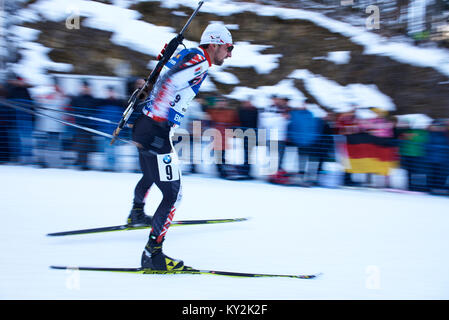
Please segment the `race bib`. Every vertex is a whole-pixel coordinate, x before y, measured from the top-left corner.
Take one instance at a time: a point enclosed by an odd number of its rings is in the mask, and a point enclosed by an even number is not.
[[[168,182],[173,181],[179,180],[180,176],[179,167],[179,163],[176,154],[171,153],[169,154],[163,154],[157,155],[157,159],[159,172],[160,181]]]

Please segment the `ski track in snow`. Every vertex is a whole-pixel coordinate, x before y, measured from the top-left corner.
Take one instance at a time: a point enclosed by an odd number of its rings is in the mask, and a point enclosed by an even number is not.
[[[251,217],[250,221],[217,225],[172,227],[169,231],[163,250],[169,255],[184,260],[186,264],[198,268],[246,272],[293,274],[323,272],[321,277],[314,280],[259,278],[246,279],[211,276],[183,275],[141,275],[51,270],[50,265],[123,267],[139,266],[141,253],[148,237],[148,230],[55,238],[46,237],[46,233],[71,229],[123,224],[130,209],[134,186],[140,178],[140,174],[48,169],[2,165],[0,171],[3,181],[0,194],[0,208],[4,229],[0,235],[1,262],[0,267],[0,298],[8,299],[220,299],[449,299],[449,284],[448,267],[449,231],[448,198],[425,195],[416,195],[339,189],[286,187],[271,185],[261,181],[237,182],[194,176],[184,176],[184,196],[175,220],[234,217]],[[150,193],[146,211],[150,213],[155,209],[162,195],[155,187]]]

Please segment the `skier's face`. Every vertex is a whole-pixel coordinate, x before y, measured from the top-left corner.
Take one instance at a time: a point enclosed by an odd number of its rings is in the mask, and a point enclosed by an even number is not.
[[[216,45],[216,48],[214,54],[213,64],[221,66],[224,62],[225,59],[232,57],[232,54],[233,46],[229,44],[224,44],[226,45]]]

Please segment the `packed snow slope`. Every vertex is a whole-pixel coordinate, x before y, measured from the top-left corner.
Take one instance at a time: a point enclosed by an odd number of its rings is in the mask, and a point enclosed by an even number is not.
[[[196,176],[185,176],[183,201],[174,220],[234,217],[251,217],[249,221],[229,224],[171,227],[164,248],[167,255],[183,259],[186,264],[199,268],[246,272],[297,274],[323,272],[322,276],[314,280],[274,278],[236,278],[196,275],[141,275],[51,270],[50,265],[129,267],[139,266],[140,256],[148,236],[148,230],[52,238],[45,235],[50,232],[120,224],[125,222],[131,204],[133,188],[140,178],[140,174],[91,172],[11,166],[0,166],[2,181],[0,196],[0,210],[3,229],[0,235],[1,264],[0,269],[0,299],[212,299],[216,300],[245,299],[449,299],[449,231],[448,198],[431,196],[334,189],[284,187],[267,184],[261,181],[245,182],[228,181]],[[160,192],[154,187],[148,197],[147,213],[151,213],[161,198]]]

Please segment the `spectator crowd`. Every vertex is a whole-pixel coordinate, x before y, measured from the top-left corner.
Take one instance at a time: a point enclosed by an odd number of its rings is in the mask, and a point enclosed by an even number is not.
[[[195,144],[204,144],[203,138],[194,135],[190,138],[196,124],[201,123],[201,132],[212,128],[220,133],[221,139],[212,139],[211,148],[215,157],[216,173],[219,178],[240,180],[260,178],[255,164],[251,159],[259,152],[258,147],[263,146],[265,153],[275,152],[276,168],[265,180],[272,183],[306,187],[318,185],[326,185],[324,177],[329,174],[329,168],[337,168],[341,175],[341,185],[352,187],[357,186],[380,186],[374,183],[373,177],[382,178],[382,187],[393,188],[391,174],[401,168],[405,175],[405,190],[418,191],[449,195],[449,120],[440,118],[424,126],[419,126],[403,117],[391,116],[387,111],[374,107],[369,109],[370,117],[359,117],[357,105],[351,106],[349,111],[340,113],[326,111],[326,116],[317,116],[313,111],[313,101],[308,98],[298,104],[284,96],[272,95],[266,107],[256,107],[251,96],[243,101],[230,100],[224,96],[205,94],[194,100],[181,128],[183,133],[178,135],[176,139],[188,136],[193,151]],[[112,86],[107,87],[106,98],[95,98],[88,81],[80,81],[79,95],[67,96],[56,80],[50,92],[33,98],[29,91],[30,87],[23,78],[17,77],[0,88],[0,97],[21,108],[12,108],[0,103],[0,164],[11,164],[37,165],[43,167],[93,169],[90,158],[94,152],[102,154],[102,165],[100,169],[106,171],[120,171],[121,155],[117,152],[119,144],[111,145],[109,139],[80,128],[85,127],[111,134],[119,121],[126,105]],[[229,152],[233,145],[226,138],[226,129],[250,131],[257,134],[240,137],[240,143],[243,153],[242,161],[229,161]],[[181,158],[188,165],[187,172],[194,173],[200,172],[197,162],[193,161],[194,155],[191,151],[189,159]],[[296,159],[294,167],[287,165],[287,152]],[[258,133],[264,128],[266,140],[263,144]],[[130,139],[130,132],[125,130],[123,138]],[[138,109],[129,122],[131,126],[138,113]],[[364,181],[354,178],[364,176]]]

